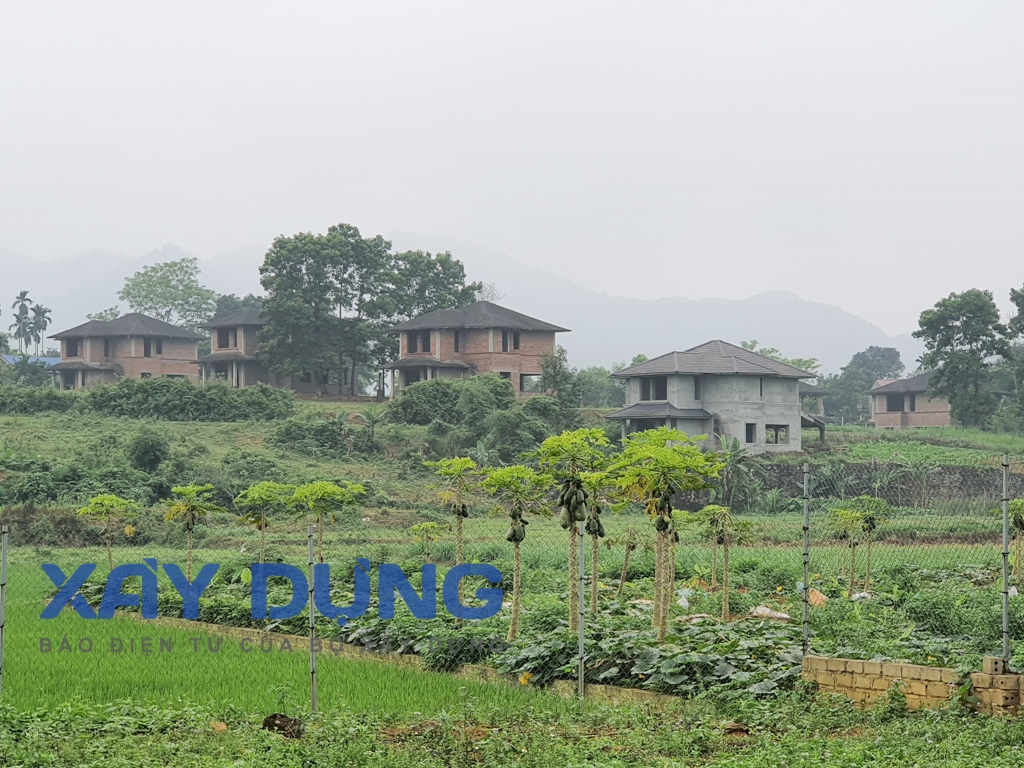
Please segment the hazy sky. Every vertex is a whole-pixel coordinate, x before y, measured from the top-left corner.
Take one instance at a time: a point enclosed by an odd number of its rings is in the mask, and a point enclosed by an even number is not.
[[[430,232],[472,241],[601,291],[628,296],[741,297],[781,288],[847,308],[895,333],[912,329],[920,310],[954,289],[991,287],[1004,307],[1009,287],[1024,284],[1024,3],[1017,2],[537,2],[91,2],[8,2],[0,6],[0,246],[47,260],[92,249],[139,254],[170,241],[204,257],[341,221],[357,224],[365,233]]]

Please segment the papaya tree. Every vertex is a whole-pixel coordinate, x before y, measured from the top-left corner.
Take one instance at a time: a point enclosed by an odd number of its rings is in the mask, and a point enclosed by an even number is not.
[[[606,472],[588,472],[581,475],[584,487],[588,494],[588,504],[584,527],[585,533],[591,538],[591,589],[590,610],[592,614],[597,614],[598,610],[599,590],[599,543],[606,533],[601,517],[602,512],[601,501],[606,491],[610,486],[610,475]]]
[[[735,541],[736,535],[745,528],[744,524],[737,520],[728,507],[722,505],[713,504],[703,507],[697,517],[705,521],[715,547],[721,546],[723,555],[722,560],[722,620],[727,621],[730,616],[729,594],[730,562],[730,554],[731,546]]]
[[[584,472],[600,470],[607,462],[607,454],[611,449],[611,444],[602,429],[584,428],[549,437],[541,443],[535,454],[541,468],[550,472],[554,481],[560,485],[556,504],[561,511],[559,520],[560,526],[568,532],[569,606],[569,624],[572,632],[578,632],[580,607],[577,581],[579,564],[578,550],[579,538],[584,533],[577,525],[585,522],[589,494],[584,486],[582,476]]]
[[[859,541],[858,537],[863,528],[863,521],[860,511],[849,504],[849,501],[843,501],[840,506],[833,507],[831,513],[830,526],[840,540],[845,542],[843,550],[841,551],[840,576],[848,579],[847,597],[852,596],[855,588],[857,575],[856,556],[856,550]]]
[[[113,570],[112,552],[113,536],[115,531],[123,526],[123,530],[127,536],[132,537],[135,533],[135,527],[129,522],[138,516],[139,509],[137,503],[113,494],[101,494],[91,498],[85,507],[79,509],[78,514],[91,520],[98,525],[105,539],[109,570]]]
[[[550,487],[551,478],[527,466],[513,465],[488,470],[482,484],[483,489],[498,499],[508,510],[510,526],[505,538],[513,545],[513,585],[510,623],[507,638],[508,643],[514,641],[518,634],[522,600],[522,579],[521,546],[526,537],[526,526],[529,522],[525,517],[526,513],[541,512],[545,490]]]
[[[287,501],[292,510],[312,515],[317,529],[317,555],[319,563],[323,563],[323,534],[324,524],[329,519],[332,523],[340,511],[356,502],[365,492],[365,488],[361,484],[344,481],[340,484],[326,481],[316,481],[297,486]]]
[[[412,526],[408,529],[413,535],[415,541],[424,545],[424,556],[427,563],[431,562],[430,545],[439,539],[445,528],[438,523],[431,521],[427,521]]]
[[[834,527],[849,538],[850,559],[848,595],[852,596],[856,583],[857,573],[855,553],[859,535],[863,535],[866,553],[866,558],[863,591],[868,591],[871,583],[872,545],[875,530],[886,522],[884,516],[891,511],[891,506],[887,501],[876,496],[862,495],[841,502],[832,510],[834,518]]]
[[[295,486],[269,481],[263,481],[252,485],[237,496],[234,501],[235,505],[241,512],[238,522],[255,528],[260,531],[260,547],[259,564],[265,563],[265,534],[271,518],[288,510],[290,498],[294,490]]]
[[[212,501],[210,496],[214,489],[213,485],[208,484],[204,485],[190,484],[190,485],[172,487],[171,491],[174,497],[169,503],[164,519],[168,522],[175,521],[182,521],[185,527],[187,542],[187,561],[186,578],[191,581],[193,557],[194,528],[199,521],[210,514],[220,512],[226,512],[225,508]]]
[[[436,467],[435,473],[439,479],[439,494],[442,505],[449,509],[455,517],[456,551],[456,565],[461,565],[464,561],[464,521],[468,514],[467,498],[478,477],[478,466],[473,459],[466,457],[456,457],[429,462],[424,462],[425,466]]]
[[[672,505],[672,497],[677,493],[710,488],[724,465],[715,454],[704,453],[694,442],[697,438],[691,438],[681,431],[662,427],[629,435],[625,440],[622,453],[610,470],[624,503],[637,502],[642,504],[656,531],[655,554],[655,589],[652,620],[659,642],[663,642],[668,630],[675,579],[675,544],[679,540]]]
[[[615,537],[609,537],[604,540],[606,545],[610,550],[621,545],[624,549],[623,562],[620,571],[620,577],[616,595],[616,600],[621,600],[628,574],[631,556],[632,552],[641,546],[641,542],[632,523],[629,523],[625,534]]]

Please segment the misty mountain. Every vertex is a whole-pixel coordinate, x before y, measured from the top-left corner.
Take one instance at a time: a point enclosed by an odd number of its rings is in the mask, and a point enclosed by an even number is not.
[[[808,300],[786,292],[763,293],[743,300],[670,298],[644,300],[610,296],[525,266],[509,257],[483,247],[442,236],[392,232],[391,238],[397,249],[449,250],[465,263],[469,279],[493,282],[504,297],[498,303],[573,330],[559,337],[575,366],[605,365],[628,361],[637,353],[654,356],[718,338],[734,343],[754,339],[791,357],[818,357],[827,373],[837,371],[855,353],[871,345],[897,347],[910,370],[921,351],[921,345],[908,334],[892,337],[870,322],[831,304]],[[118,304],[117,293],[126,278],[144,266],[192,255],[178,246],[169,244],[138,257],[89,250],[57,261],[44,261],[0,248],[0,308],[8,319],[14,295],[22,289],[53,310],[52,333],[83,323],[87,314]],[[258,270],[265,249],[250,246],[201,260],[203,284],[221,293],[261,293]],[[655,269],[650,278],[663,291]]]

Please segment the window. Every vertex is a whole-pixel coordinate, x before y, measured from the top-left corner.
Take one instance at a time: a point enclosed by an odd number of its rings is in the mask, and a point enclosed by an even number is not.
[[[764,381],[763,377],[759,377],[759,397],[763,398],[764,396]]]
[[[540,386],[541,375],[537,374],[520,374],[520,391],[527,393],[537,393],[542,392],[541,385]]]
[[[788,425],[772,425],[766,424],[765,428],[766,432],[766,443],[771,444],[789,444],[789,429]]]
[[[499,372],[499,374],[502,379],[511,380],[512,376],[512,373],[507,371],[501,371],[503,372]]]
[[[330,383],[329,378],[330,374],[329,371],[324,371],[321,375],[322,384],[327,385]]]
[[[454,335],[454,352],[460,352],[460,332],[455,330]]]
[[[898,393],[894,394],[888,394],[886,397],[886,411],[891,412],[903,412],[905,406],[903,393]]]
[[[217,348],[221,349],[230,347],[230,334],[229,329],[225,328],[217,329]]]
[[[104,357],[109,357],[110,353],[110,342],[109,338],[104,338]]]
[[[299,379],[301,383],[311,383],[312,379],[311,372],[307,371],[303,371]]]
[[[655,377],[647,377],[641,378],[641,400],[667,400],[667,376],[657,376]]]
[[[152,375],[150,372],[141,372],[140,374],[140,378],[143,379],[150,379]]]
[[[699,401],[702,399],[702,395],[701,378],[698,376],[694,376],[694,400]]]
[[[748,444],[756,443],[757,427],[756,423],[745,423],[745,442]]]
[[[67,339],[65,342],[65,357],[77,357],[79,354],[79,339]]]
[[[165,374],[163,378],[176,379],[184,379],[189,378],[183,374]]]
[[[511,350],[518,350],[520,347],[520,336],[518,331],[502,331],[502,352],[508,352]]]
[[[157,355],[163,355],[163,348],[162,339],[155,339],[155,351]]]
[[[422,352],[431,352],[431,331],[423,331],[420,336],[420,346]]]
[[[144,352],[143,350],[144,357],[153,357],[153,348],[152,339],[146,338],[144,341]]]
[[[418,352],[418,334],[415,332],[409,332],[407,335],[407,348],[409,354],[414,354]]]
[[[913,412],[916,411],[916,393],[910,393],[909,398],[909,411]]]

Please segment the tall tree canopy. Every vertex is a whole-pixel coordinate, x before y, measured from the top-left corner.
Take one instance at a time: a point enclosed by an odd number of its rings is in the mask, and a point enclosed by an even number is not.
[[[930,382],[930,390],[949,399],[954,418],[966,426],[982,426],[998,405],[994,396],[985,386],[990,382],[994,359],[1009,354],[1008,329],[1000,320],[1000,315],[991,291],[971,289],[959,294],[953,293],[937,302],[934,307],[921,312],[918,329],[913,335],[924,342],[926,351],[921,360],[923,366],[937,370]]]
[[[841,369],[841,373],[823,377],[819,381],[819,385],[826,390],[825,407],[826,414],[850,422],[866,419],[869,413],[867,393],[877,379],[892,379],[901,377],[905,369],[898,350],[890,347],[871,346],[853,355],[849,363]]]
[[[139,312],[169,323],[195,330],[210,318],[215,308],[216,293],[200,284],[198,260],[192,256],[181,259],[147,266],[127,279],[117,298],[127,303],[133,312]]]
[[[779,361],[819,376],[821,364],[816,358],[785,358],[777,348],[759,347],[758,340],[751,340],[749,341],[741,341],[740,346],[745,349],[775,360]]]
[[[267,253],[261,270],[261,282],[267,293],[262,310],[267,322],[262,335],[264,343],[261,354],[273,368],[284,373],[311,372],[320,385],[322,373],[347,369],[350,392],[356,394],[359,366],[368,365],[380,370],[379,387],[383,387],[383,366],[398,355],[398,340],[388,331],[392,325],[427,311],[464,305],[473,302],[480,283],[466,284],[464,266],[449,253],[433,255],[419,250],[394,254],[391,243],[380,236],[365,239],[355,226],[339,223],[323,234],[302,233],[276,239]]]

